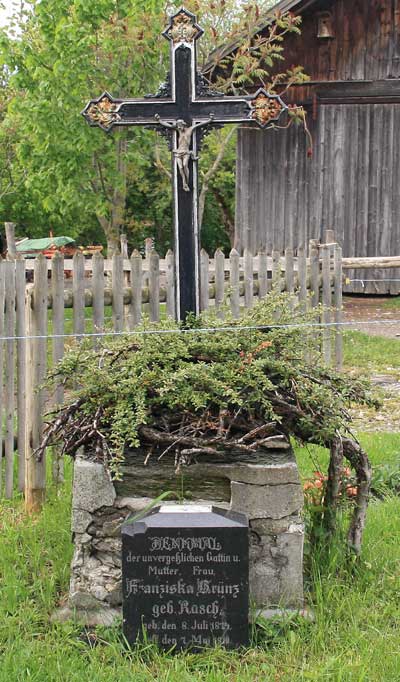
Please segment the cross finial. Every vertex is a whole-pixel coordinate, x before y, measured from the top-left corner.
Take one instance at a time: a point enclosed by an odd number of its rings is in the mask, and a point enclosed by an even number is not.
[[[204,31],[197,23],[196,16],[183,7],[178,12],[170,17],[170,23],[162,35],[176,45],[182,43],[190,44],[196,41],[203,35]]]

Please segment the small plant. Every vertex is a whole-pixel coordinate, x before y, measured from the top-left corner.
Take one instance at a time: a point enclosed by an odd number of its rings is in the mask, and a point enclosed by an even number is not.
[[[400,494],[400,455],[394,462],[386,464],[382,464],[378,467],[374,467],[371,484],[371,493],[378,498],[383,498],[389,494]]]
[[[319,471],[315,471],[312,477],[307,480],[303,486],[305,497],[305,501],[308,506],[324,508],[326,488],[328,480],[328,476]],[[344,501],[354,500],[357,497],[358,489],[356,480],[349,467],[343,467],[341,474],[339,497]]]
[[[61,440],[64,453],[74,456],[83,446],[88,457],[96,458],[106,465],[115,479],[119,477],[126,447],[140,447],[145,458],[170,456],[178,470],[205,455],[218,457],[223,452],[239,452],[249,459],[274,437],[289,440],[292,436],[302,443],[314,443],[331,449],[339,439],[343,455],[357,472],[359,490],[354,521],[357,537],[354,546],[359,546],[368,498],[370,470],[368,458],[350,432],[348,406],[355,402],[372,404],[367,383],[348,378],[327,367],[321,357],[319,339],[309,324],[320,311],[306,313],[285,294],[273,293],[238,320],[227,317],[224,323],[212,314],[204,315],[191,327],[189,319],[183,328],[168,320],[139,329],[137,334],[110,340],[94,349],[89,343],[78,345],[64,358],[49,381],[50,386],[64,385],[70,400],[55,414],[50,415],[42,443],[36,454],[41,457],[45,448]]]

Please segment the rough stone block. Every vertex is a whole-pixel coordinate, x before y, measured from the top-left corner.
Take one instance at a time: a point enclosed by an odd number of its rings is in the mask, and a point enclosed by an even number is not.
[[[232,492],[231,507],[234,511],[245,513],[250,519],[260,519],[264,518],[275,519],[281,519],[299,512],[303,505],[303,493],[300,485],[293,484],[279,485],[269,485],[263,486],[246,484],[238,482],[232,481],[231,488]]]
[[[304,526],[300,524],[293,524],[288,532],[272,535],[258,536],[253,530],[251,536],[250,559],[250,590],[251,598],[258,608],[265,606],[290,607],[299,608],[303,607],[303,560]]]
[[[192,474],[206,477],[211,475],[225,477],[233,481],[257,485],[279,485],[292,483],[295,484],[300,484],[298,469],[296,463],[290,458],[284,459],[282,458],[278,463],[264,464],[239,463],[231,464],[203,464],[191,465],[188,470]]]
[[[252,519],[250,522],[250,528],[260,536],[267,535],[274,535],[295,530],[297,525],[303,528],[303,520],[299,515],[295,514],[296,515],[289,516],[282,519]]]
[[[81,534],[86,533],[89,526],[92,522],[92,515],[88,512],[82,509],[72,509],[72,520],[71,529],[73,533],[77,533]]]
[[[113,506],[116,496],[114,486],[105,468],[102,464],[87,461],[81,458],[77,458],[74,467],[73,498],[73,510],[80,509],[88,512],[92,512],[104,506]]]
[[[68,607],[63,607],[59,609],[52,615],[51,620],[54,623],[63,623],[73,621],[91,627],[101,626],[108,627],[115,625],[122,617],[122,613],[121,609],[110,608],[103,605],[94,610],[77,609]]]

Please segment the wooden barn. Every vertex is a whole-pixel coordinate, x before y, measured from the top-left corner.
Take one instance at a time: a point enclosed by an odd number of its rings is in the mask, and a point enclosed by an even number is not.
[[[274,9],[302,14],[302,35],[290,35],[285,44],[285,62],[279,65],[279,72],[295,64],[302,65],[311,79],[309,86],[293,88],[290,101],[305,106],[314,143],[313,158],[307,158],[307,142],[302,128],[293,126],[288,130],[263,131],[248,127],[239,131],[237,170],[236,247],[241,250],[248,247],[252,252],[305,245],[310,238],[321,240],[326,229],[333,229],[344,250],[344,256],[400,256],[400,0],[283,0]],[[355,271],[351,277],[364,280],[364,285],[353,283],[351,290],[370,293],[400,293],[400,270]]]

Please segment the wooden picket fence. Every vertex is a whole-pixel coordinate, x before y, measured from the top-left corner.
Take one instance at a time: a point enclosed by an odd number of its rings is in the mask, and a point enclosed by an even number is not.
[[[174,255],[169,251],[162,260],[154,250],[144,259],[136,250],[129,260],[117,254],[110,262],[97,253],[89,261],[80,253],[68,260],[58,253],[50,261],[40,256],[33,261],[14,259],[0,261],[0,450],[0,497],[12,498],[17,478],[19,490],[24,491],[28,511],[40,509],[44,498],[46,485],[46,461],[32,456],[41,439],[44,415],[50,406],[63,403],[63,387],[59,386],[54,396],[48,397],[40,388],[49,366],[56,365],[71,344],[93,333],[133,331],[145,314],[153,321],[158,321],[162,315],[174,316]],[[248,252],[242,257],[233,249],[228,259],[220,249],[210,258],[205,251],[201,251],[201,309],[205,310],[213,306],[222,320],[227,305],[236,319],[244,308],[250,308],[273,289],[289,292],[305,305],[316,306],[323,302],[325,309],[322,321],[340,323],[342,319],[342,254],[340,246],[333,242],[321,245],[312,240],[308,250],[300,248],[295,255],[289,248],[283,255],[275,250],[271,255],[261,253],[254,257]],[[325,361],[340,368],[342,363],[342,338],[339,328],[326,327],[321,335]],[[53,477],[55,481],[62,479],[62,463],[57,453],[53,453]]]

